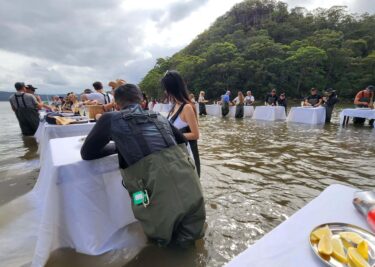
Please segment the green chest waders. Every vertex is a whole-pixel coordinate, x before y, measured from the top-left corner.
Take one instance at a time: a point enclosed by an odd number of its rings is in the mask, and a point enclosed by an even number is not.
[[[222,116],[225,117],[229,112],[229,102],[223,102],[222,105],[221,109],[222,111]]]
[[[27,107],[27,106],[24,99],[24,94],[20,95],[15,95],[16,105],[17,103],[17,108],[15,112],[17,118],[21,129],[22,134],[26,136],[31,136],[35,134],[39,125],[39,114],[37,110],[38,109]],[[21,98],[23,104],[22,106],[20,105],[19,98]]]
[[[236,118],[243,118],[244,116],[244,104],[238,104],[237,106],[236,104],[235,117]]]
[[[132,199],[132,207],[134,215],[141,224],[146,235],[151,239],[162,245],[166,245],[173,242],[182,246],[189,244],[202,237],[204,233],[205,211],[203,195],[200,183],[193,160],[188,155],[185,143],[178,145],[173,145],[160,151],[150,154],[127,168],[121,170],[124,185],[128,191]],[[147,152],[148,146],[138,127],[134,121],[129,120],[130,127],[135,134],[137,134],[141,149]],[[165,130],[158,125],[158,121],[154,119],[155,124],[160,131],[166,143],[170,144],[169,138],[166,134]]]

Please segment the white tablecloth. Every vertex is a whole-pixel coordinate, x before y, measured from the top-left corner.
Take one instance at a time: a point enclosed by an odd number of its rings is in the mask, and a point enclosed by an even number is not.
[[[164,104],[158,103],[154,105],[153,110],[153,111],[158,112],[165,113],[169,113],[172,107],[172,104]]]
[[[286,119],[285,108],[282,106],[257,106],[254,113],[253,118],[257,120],[275,121],[280,120],[284,120]]]
[[[221,106],[222,105],[206,105],[207,116],[208,115],[218,117],[222,117]],[[254,112],[254,107],[252,106],[245,106],[244,109],[244,117],[252,117]],[[230,106],[230,111],[228,115],[230,117],[235,117],[235,111],[236,107],[234,106]]]
[[[253,245],[232,260],[227,267],[293,267],[322,267],[322,263],[313,252],[309,244],[309,233],[315,227],[323,223],[336,222],[350,223],[369,230],[365,220],[355,209],[352,204],[353,194],[356,190],[347,186],[337,185],[331,185],[324,192],[284,222],[267,234]]]
[[[340,125],[343,125],[344,119],[344,117],[356,117],[368,119],[375,119],[375,111],[374,109],[356,108],[354,109],[343,109],[341,113],[340,114]]]
[[[39,151],[41,165],[43,165],[42,162],[46,153],[46,149],[48,145],[49,140],[57,138],[69,137],[87,135],[91,130],[94,127],[95,123],[90,123],[92,122],[80,124],[62,125],[52,125],[45,122],[41,122],[34,136],[39,144],[38,149],[38,153]]]
[[[287,120],[289,122],[299,123],[310,124],[323,124],[325,123],[326,115],[326,111],[325,107],[310,108],[308,107],[292,107],[288,115]]]
[[[82,145],[81,137],[71,137],[50,140],[45,162],[33,191],[38,203],[37,207],[41,207],[40,218],[36,247],[32,266],[43,266],[52,250],[62,247],[71,247],[82,253],[92,255],[98,255],[111,250],[129,246],[135,242],[128,233],[126,226],[135,221],[131,206],[131,201],[127,192],[121,184],[121,176],[118,165],[117,154],[94,161],[82,161],[80,154],[80,149]]]

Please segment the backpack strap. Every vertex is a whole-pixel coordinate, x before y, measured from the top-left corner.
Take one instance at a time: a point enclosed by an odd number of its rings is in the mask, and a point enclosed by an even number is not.
[[[104,98],[104,104],[108,104],[112,101],[110,101],[110,97],[109,97],[108,93],[103,94],[105,93],[102,93],[102,94]]]
[[[24,107],[25,108],[27,108],[26,103],[24,97],[24,93],[20,94],[22,95],[15,95],[15,99],[17,104],[17,108],[20,108],[20,106],[18,98],[20,97],[22,100]]]

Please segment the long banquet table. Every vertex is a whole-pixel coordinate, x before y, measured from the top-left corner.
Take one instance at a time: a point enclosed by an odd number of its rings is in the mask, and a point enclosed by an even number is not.
[[[117,154],[100,159],[91,161],[81,160],[80,149],[83,143],[82,137],[71,137],[50,140],[44,165],[40,173],[36,184],[32,192],[36,198],[37,206],[41,207],[40,214],[40,220],[34,257],[32,266],[43,266],[48,258],[51,251],[61,247],[70,247],[81,253],[92,255],[98,255],[111,250],[131,246],[135,241],[128,232],[126,226],[136,221],[131,208],[131,201],[127,192],[121,184],[121,176],[118,166]]]
[[[255,109],[253,117],[256,120],[275,121],[281,120],[285,120],[286,118],[286,112],[284,107],[282,106],[257,106]]]
[[[57,138],[61,138],[77,136],[87,135],[91,130],[94,126],[96,124],[91,122],[87,123],[78,124],[62,125],[53,125],[46,122],[40,122],[39,126],[34,136],[39,144],[38,150],[40,157],[40,162],[44,161],[44,156],[46,153],[46,149],[48,145],[49,140]]]
[[[341,113],[340,114],[340,125],[347,125],[350,117],[356,117],[368,119],[375,119],[375,111],[374,109],[364,108],[355,108],[353,109],[343,109]]]
[[[287,118],[287,122],[300,123],[316,125],[317,124],[323,124],[325,123],[326,115],[326,109],[323,107],[315,107],[317,108],[309,107],[292,107],[289,113]]]
[[[206,105],[207,116],[208,115],[218,117],[222,117],[221,105],[215,104],[213,105]],[[246,117],[248,118],[253,116],[254,111],[254,107],[252,106],[244,106],[244,117]],[[229,109],[229,114],[226,116],[235,118],[235,113],[236,107],[234,106],[230,106]]]
[[[243,267],[247,266],[256,267],[318,267],[323,266],[322,262],[317,257],[312,250],[309,243],[309,234],[313,228],[324,223],[339,222],[353,224],[368,230],[370,230],[364,218],[355,209],[352,203],[353,195],[356,189],[349,187],[335,184],[328,187],[321,194],[292,216],[263,237],[227,264],[227,267]]]

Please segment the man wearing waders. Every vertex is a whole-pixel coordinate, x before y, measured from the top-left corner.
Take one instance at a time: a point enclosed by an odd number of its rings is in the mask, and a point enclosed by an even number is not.
[[[25,84],[21,82],[15,83],[16,93],[12,95],[9,99],[13,112],[14,111],[20,125],[21,131],[24,136],[33,136],[35,133],[39,125],[39,115],[38,111],[42,106],[33,95],[25,92],[26,88]]]
[[[204,201],[199,178],[195,169],[194,160],[189,157],[183,135],[169,123],[167,119],[155,112],[142,110],[140,104],[142,100],[141,90],[135,85],[127,84],[119,87],[114,91],[115,102],[120,111],[105,113],[97,122],[95,126],[86,139],[81,150],[83,160],[93,160],[117,152],[124,186],[130,195],[135,218],[140,222],[146,235],[152,240],[161,245],[175,244],[184,247],[193,244],[195,240],[202,238],[204,233],[205,212]],[[112,139],[116,146],[109,144]]]
[[[334,107],[339,101],[337,96],[336,91],[331,88],[329,88],[324,92],[325,96],[323,98],[323,102],[324,102],[323,106],[325,107],[326,111],[326,116],[325,123],[330,123]]]
[[[231,92],[229,91],[227,91],[225,95],[222,95],[221,99],[221,103],[222,107],[221,108],[222,112],[222,116],[224,117],[229,113],[230,97]]]

